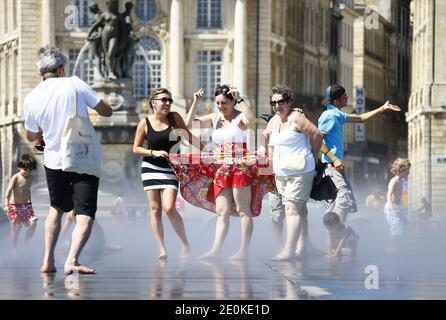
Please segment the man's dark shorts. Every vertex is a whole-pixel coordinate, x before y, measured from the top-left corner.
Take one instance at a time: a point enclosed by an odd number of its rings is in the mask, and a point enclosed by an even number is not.
[[[94,219],[97,208],[97,202],[99,182],[99,178],[91,175],[75,173],[73,172],[65,172],[61,170],[55,170],[45,167],[46,176],[50,199],[50,205],[62,212],[68,212],[74,209],[74,215],[86,215]]]

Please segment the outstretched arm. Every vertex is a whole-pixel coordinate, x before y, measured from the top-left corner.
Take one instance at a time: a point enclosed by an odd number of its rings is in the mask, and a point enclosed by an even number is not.
[[[389,103],[389,101],[386,101],[386,103],[380,107],[376,109],[360,115],[353,114],[349,114],[347,120],[347,122],[354,122],[352,123],[364,122],[378,114],[383,112],[387,110],[397,111],[401,111],[400,107]]]
[[[204,148],[204,146],[198,138],[193,135],[187,127],[182,117],[178,113],[174,112],[174,114],[175,120],[179,127],[181,129],[185,131],[187,135],[188,142],[194,146],[198,147],[200,150]]]
[[[209,114],[201,117],[196,118],[196,116],[197,110],[205,93],[204,89],[199,89],[198,91],[194,93],[194,99],[192,104],[186,117],[186,119],[185,124],[188,129],[192,128],[192,124],[194,120],[196,120],[200,122],[200,127],[203,128],[212,128],[212,124],[213,124],[212,120],[214,117],[214,113]]]

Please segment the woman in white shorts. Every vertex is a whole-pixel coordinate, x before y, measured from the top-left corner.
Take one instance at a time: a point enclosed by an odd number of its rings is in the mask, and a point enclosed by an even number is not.
[[[309,199],[311,191],[315,167],[322,141],[323,136],[319,129],[306,118],[302,113],[293,112],[293,91],[285,85],[280,85],[273,88],[270,100],[271,105],[275,110],[277,116],[270,121],[266,130],[269,136],[269,154],[272,158],[276,184],[285,206],[285,217],[287,234],[285,244],[282,250],[273,260],[283,261],[295,258],[295,250],[297,242],[307,215],[306,203]],[[301,240],[304,248],[307,237],[302,235]]]

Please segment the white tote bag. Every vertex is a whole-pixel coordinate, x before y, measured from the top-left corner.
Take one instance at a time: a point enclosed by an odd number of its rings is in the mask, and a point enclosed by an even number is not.
[[[95,130],[87,115],[86,118],[78,116],[77,111],[76,86],[73,79],[74,99],[74,112],[69,115],[63,133],[61,143],[62,169],[63,171],[74,172],[82,174],[87,174],[100,177],[101,172],[102,158],[101,145],[97,138]]]

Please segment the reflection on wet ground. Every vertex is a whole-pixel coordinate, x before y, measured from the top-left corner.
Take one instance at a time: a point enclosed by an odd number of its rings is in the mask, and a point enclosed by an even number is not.
[[[39,274],[38,265],[2,267],[0,278],[0,299],[192,299],[289,299],[293,300],[306,299],[446,299],[446,280],[442,272],[445,266],[441,265],[427,269],[427,265],[417,263],[411,258],[397,262],[388,260],[378,263],[379,279],[377,290],[367,288],[366,279],[368,275],[364,272],[366,265],[360,262],[334,265],[329,264],[321,258],[312,261],[274,262],[268,260],[252,259],[248,262],[233,262],[223,261],[203,262],[194,259],[185,263],[177,261],[128,261],[124,263],[116,256],[105,257],[94,265],[100,272],[94,276],[71,275],[66,277],[61,273],[53,274]],[[414,272],[407,276],[407,265],[411,265],[410,269],[425,268],[420,273]]]
[[[213,235],[213,221],[211,215],[208,222],[191,220],[186,222],[193,253],[188,261],[179,261],[179,242],[166,222],[165,226],[169,256],[167,260],[158,260],[155,245],[147,224],[122,225],[118,226],[106,221],[102,222],[107,236],[107,245],[117,245],[122,248],[96,258],[94,250],[81,259],[98,270],[98,274],[93,276],[72,275],[65,277],[61,271],[68,244],[66,239],[60,239],[57,254],[58,274],[39,274],[39,268],[43,250],[43,218],[33,243],[27,247],[23,247],[19,253],[9,253],[3,242],[1,246],[0,275],[0,299],[154,299],[209,299],[228,300],[251,299],[287,299],[291,300],[310,299],[446,299],[446,254],[438,249],[436,244],[444,241],[445,235],[440,234],[419,236],[408,239],[404,251],[399,255],[389,256],[384,254],[384,241],[376,233],[378,229],[372,222],[361,228],[363,221],[351,222],[361,234],[360,250],[357,259],[352,261],[347,257],[342,261],[328,262],[322,255],[288,262],[275,262],[270,259],[274,254],[276,248],[270,243],[274,240],[267,217],[257,222],[252,247],[252,253],[248,261],[230,261],[226,258],[238,247],[239,220],[233,219],[227,245],[222,258],[215,261],[201,261],[194,258],[209,248]],[[313,243],[322,250],[325,239],[323,231],[318,225],[320,221],[310,219]]]

